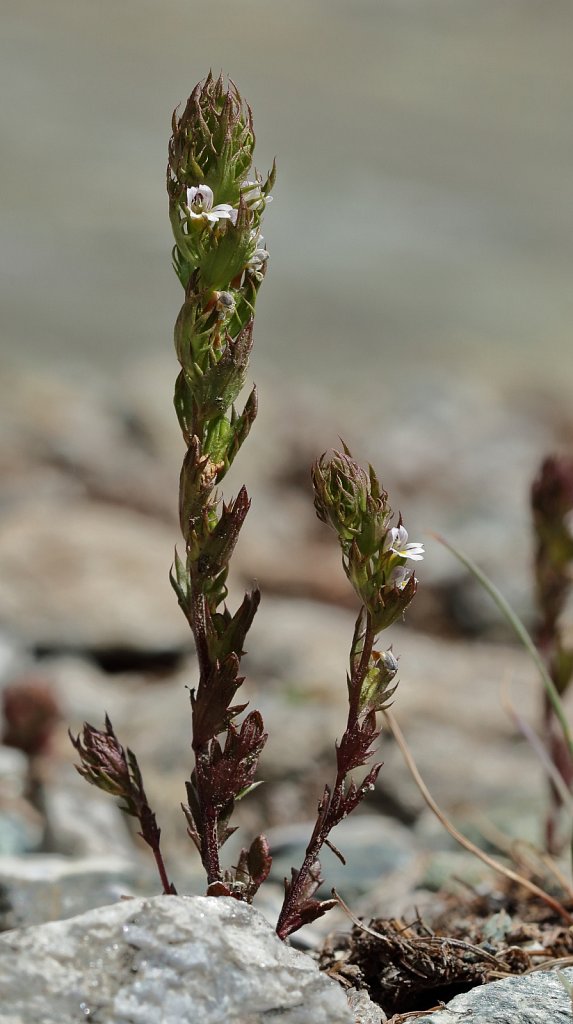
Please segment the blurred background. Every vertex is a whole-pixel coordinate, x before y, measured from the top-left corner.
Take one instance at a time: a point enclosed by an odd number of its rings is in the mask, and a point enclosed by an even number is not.
[[[230,73],[254,109],[259,140],[257,161],[264,170],[276,153],[281,173],[267,230],[274,262],[259,315],[256,372],[287,372],[324,390],[352,375],[354,388],[364,388],[363,403],[381,404],[388,382],[478,374],[564,387],[572,366],[570,265],[572,241],[570,4],[529,0],[373,0],[273,3],[214,0],[204,7],[193,2],[131,0],[20,5],[8,0],[4,6],[2,40],[3,113],[3,356],[38,363],[81,361],[106,370],[156,352],[170,331],[179,290],[165,255],[170,245],[162,183],[170,113],[209,67]]]
[[[174,509],[182,449],[170,403],[176,368],[171,329],[183,296],[170,264],[171,243],[164,180],[171,112],[210,68],[230,74],[254,110],[258,167],[264,172],[276,155],[279,175],[263,232],[272,257],[258,306],[252,374],[259,387],[261,414],[226,492],[245,480],[255,501],[236,558],[236,591],[257,577],[267,602],[252,635],[252,685],[278,679],[264,697],[280,721],[310,693],[317,709],[341,710],[331,698],[333,674],[343,679],[354,605],[333,544],[314,518],[307,469],[313,458],[343,435],[359,458],[372,460],[412,536],[429,546],[408,634],[397,632],[412,720],[425,699],[436,729],[465,720],[478,745],[498,727],[499,712],[485,709],[486,693],[496,696],[501,658],[516,666],[494,609],[427,531],[440,530],[469,550],[532,622],[528,488],[542,456],[549,450],[570,450],[573,440],[572,380],[573,136],[571,132],[573,8],[566,0],[261,0],[161,0],[4,1],[0,42],[2,199],[0,379],[0,619],[3,678],[25,671],[48,687],[67,722],[117,706],[117,719],[160,759],[156,698],[140,687],[160,678],[179,702],[191,673],[188,635],[165,576],[178,535]],[[302,802],[288,790],[278,740],[274,752],[283,795],[264,811],[273,825],[313,810],[314,788]],[[471,776],[450,792],[429,751],[427,766],[450,806],[467,797]],[[467,737],[448,736],[470,773]],[[406,782],[397,819],[416,816]],[[182,778],[177,744],[162,770]],[[338,733],[320,714],[325,743]],[[474,694],[476,657],[480,662],[478,711]],[[449,695],[440,703],[429,677]],[[504,771],[491,767],[492,792]],[[172,727],[187,737],[175,710]],[[71,799],[67,776],[60,800]]]
[[[173,374],[171,329],[181,296],[168,259],[171,243],[163,181],[170,113],[210,67],[230,73],[255,110],[258,164],[264,171],[276,154],[280,174],[264,231],[273,261],[259,304],[253,374],[261,388],[261,423],[270,427],[271,405],[288,392],[288,410],[294,401],[333,411],[334,423],[314,424],[311,453],[329,446],[340,432],[376,463],[387,486],[402,488],[423,473],[424,485],[466,463],[464,486],[487,519],[493,497],[478,478],[484,455],[498,490],[521,488],[537,453],[524,444],[532,416],[552,433],[568,413],[573,369],[571,264],[573,237],[570,32],[573,13],[566,0],[462,0],[336,0],[288,3],[214,0],[206,7],[190,2],[139,0],[19,4],[6,0],[1,41],[3,95],[9,97],[0,115],[3,165],[2,310],[1,359],[6,369],[17,367],[79,378],[87,390],[96,380],[118,396],[150,360],[165,367],[166,389]],[[444,515],[432,513],[419,527],[442,527]],[[539,449],[552,440],[533,430]]]

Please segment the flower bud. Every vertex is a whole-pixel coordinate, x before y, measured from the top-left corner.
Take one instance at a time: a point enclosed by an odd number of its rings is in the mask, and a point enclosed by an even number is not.
[[[231,316],[235,310],[236,306],[236,302],[234,296],[229,291],[221,291],[216,294],[215,306],[219,319],[224,320]]]
[[[360,695],[359,711],[380,711],[389,706],[388,702],[398,686],[390,686],[398,671],[398,661],[391,649],[381,653],[373,651],[371,662],[363,683]]]
[[[251,110],[243,101],[236,87],[230,82],[226,88],[222,74],[216,81],[210,72],[205,81],[195,87],[180,118],[174,111],[172,123],[172,137],[169,144],[168,189],[171,198],[179,203],[185,190],[207,186],[217,198],[218,203],[238,204],[242,185],[250,170],[255,142]]]
[[[348,554],[353,542],[363,555],[373,554],[386,530],[386,526],[392,512],[387,502],[388,494],[381,488],[371,468],[369,474],[354,460],[345,445],[343,452],[324,453],[311,469],[315,496],[314,503],[318,519],[332,526],[338,535],[344,553]]]
[[[368,601],[367,606],[372,618],[373,627],[377,633],[387,628],[403,616],[406,609],[411,602],[417,591],[418,582],[413,573],[408,572],[407,578],[399,585],[392,581],[382,585],[377,593]]]
[[[128,813],[132,813],[131,800],[133,784],[130,775],[130,767],[128,761],[128,755],[117,739],[110,721],[106,715],[106,731],[99,730],[86,723],[81,734],[75,738],[70,734],[73,745],[80,756],[81,766],[76,766],[79,773],[89,782],[99,788],[115,796],[122,797],[128,805]]]
[[[330,455],[324,454],[313,466],[312,475],[315,497],[315,508],[319,518],[333,527],[338,535],[343,555],[343,565],[347,576],[371,618],[373,626],[377,633],[400,618],[416,592],[417,582],[413,574],[405,565],[407,560],[419,561],[424,557],[423,544],[408,541],[408,535],[400,516],[397,527],[389,527],[392,511],[389,505],[387,492],[383,490],[372,468],[367,473],[352,457],[345,445],[343,452],[333,451]]]

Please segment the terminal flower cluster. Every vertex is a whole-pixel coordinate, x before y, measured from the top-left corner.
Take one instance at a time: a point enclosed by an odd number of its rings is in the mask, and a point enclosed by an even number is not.
[[[416,592],[417,581],[413,571],[407,565],[408,561],[421,561],[425,555],[422,543],[408,541],[408,534],[400,517],[397,526],[391,526],[392,510],[388,502],[388,493],[382,489],[371,466],[367,472],[353,460],[346,446],[343,451],[334,451],[321,457],[313,468],[313,480],[315,492],[315,508],[319,518],[333,527],[337,533],[342,550],[344,569],[358,596],[368,610],[377,631],[386,628],[402,615]]]

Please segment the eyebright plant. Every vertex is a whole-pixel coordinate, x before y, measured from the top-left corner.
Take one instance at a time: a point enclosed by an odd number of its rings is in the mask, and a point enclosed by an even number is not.
[[[222,868],[219,850],[236,829],[230,824],[235,804],[257,786],[256,767],[267,737],[260,712],[252,710],[239,720],[247,705],[236,696],[244,680],[239,672],[246,639],[260,600],[256,587],[232,613],[226,605],[229,563],[251,501],[244,486],[226,502],[217,489],[249,433],[257,411],[256,389],[252,390],[241,412],[234,407],[246,381],[252,342],[256,298],[270,259],[260,230],[275,178],[275,164],[265,179],[251,170],[255,140],[251,112],[233,84],[209,76],[194,89],[182,114],[173,115],[167,174],[170,220],[174,236],[173,265],[186,295],[175,325],[175,348],[181,369],[176,381],[174,403],[186,450],[180,475],[179,516],[184,548],[175,554],[170,580],[191,629],[197,651],[199,678],[190,692],[193,769],[186,785],[187,801],[183,808],[189,835],[200,855],[207,877],[207,895],[228,895],[250,903],[269,873],[272,860],[266,838],[260,834],[239,855],[235,867]],[[282,939],[323,914],[335,901],[314,898],[322,881],[319,854],[328,839],[332,830],[374,786],[381,765],[376,763],[358,784],[351,773],[367,764],[378,736],[377,713],[386,708],[395,688],[397,661],[391,650],[374,651],[377,635],[402,616],[418,587],[409,563],[423,558],[422,545],[409,542],[401,517],[393,527],[388,497],[371,469],[364,471],[345,449],[322,456],[312,469],[316,511],[320,519],[334,528],[341,545],[344,569],[361,603],[351,646],[346,727],[336,750],[336,777],[319,802],[316,823],[302,864],[285,883],[285,897],[276,930]],[[87,781],[121,799],[121,808],[140,822],[140,835],[153,851],[165,894],[175,894],[160,851],[160,830],[147,800],[136,755],[121,745],[107,716],[105,732],[86,724],[80,736],[71,739],[80,757],[79,771]]]

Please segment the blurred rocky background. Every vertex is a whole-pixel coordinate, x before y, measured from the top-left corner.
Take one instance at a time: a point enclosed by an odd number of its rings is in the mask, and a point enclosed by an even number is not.
[[[170,336],[182,295],[170,265],[170,236],[163,182],[170,113],[211,66],[229,72],[254,109],[262,170],[277,156],[279,177],[264,229],[272,260],[258,306],[252,373],[260,393],[260,417],[224,489],[229,496],[245,481],[254,502],[236,553],[231,599],[257,579],[264,599],[250,636],[247,687],[253,705],[261,708],[271,737],[263,761],[264,785],[240,807],[243,828],[269,830],[277,860],[268,906],[280,900],[280,879],[301,855],[344,717],[346,664],[355,610],[333,538],[314,516],[308,470],[312,460],[342,435],[358,458],[372,461],[414,540],[426,542],[420,590],[407,621],[392,637],[401,668],[395,711],[437,800],[472,834],[494,842],[499,829],[532,840],[539,838],[544,785],[536,759],[500,708],[501,683],[510,684],[514,702],[534,720],[540,700],[534,673],[483,593],[429,533],[443,532],[484,567],[531,625],[533,615],[528,487],[544,453],[573,448],[572,376],[573,139],[570,130],[572,9],[566,2],[423,0],[295,0],[287,6],[261,0],[163,1],[17,3],[5,0],[1,41],[3,197],[0,416],[0,681],[3,715],[0,755],[0,927],[63,916],[127,893],[157,891],[148,858],[112,803],[77,778],[66,730],[110,714],[118,733],[139,755],[179,891],[201,891],[201,876],[179,807],[190,766],[188,693],[196,674],[190,635],[166,578],[178,532],[175,512],[181,444],[170,399],[177,368]],[[455,874],[476,885],[482,869],[458,854],[428,814],[390,738],[384,738],[380,781],[368,807],[334,836],[350,861],[346,869],[328,857],[327,876],[364,913],[394,911],[414,889],[433,889]]]

